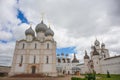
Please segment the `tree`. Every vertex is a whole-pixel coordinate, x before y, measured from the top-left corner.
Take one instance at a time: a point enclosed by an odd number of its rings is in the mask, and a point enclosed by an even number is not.
[[[107,78],[110,78],[110,74],[108,70],[107,71]]]

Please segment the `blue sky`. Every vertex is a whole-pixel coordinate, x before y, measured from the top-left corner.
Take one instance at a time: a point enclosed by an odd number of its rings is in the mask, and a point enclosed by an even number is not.
[[[17,18],[21,20],[21,23],[27,23],[28,24],[29,23],[27,19],[24,15],[23,12],[18,9],[17,12],[18,10]]]
[[[56,53],[58,54],[65,53],[63,54],[75,53],[75,47],[67,47],[65,48],[58,48],[56,49]]]

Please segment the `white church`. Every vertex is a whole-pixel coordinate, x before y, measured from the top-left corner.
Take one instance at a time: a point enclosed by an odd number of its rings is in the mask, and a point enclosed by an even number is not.
[[[85,53],[84,60],[84,64],[82,65],[81,66],[84,74],[85,73],[89,73],[94,71],[95,72],[98,74],[106,74],[108,70],[110,73],[111,74],[120,74],[120,55],[116,56],[110,57],[109,50],[106,48],[104,43],[99,44],[101,43],[96,39],[93,46],[91,46],[90,58],[88,55],[86,50]]]
[[[120,56],[118,56],[110,57],[109,52],[108,48],[107,50],[104,43],[100,44],[100,42],[96,39],[93,46],[91,46],[91,50],[90,55],[89,57],[86,50],[85,53],[85,55],[83,59],[84,59],[84,63],[81,64],[77,58],[77,57],[74,53],[74,57],[72,61],[68,54],[65,55],[63,52],[61,55],[59,54],[56,55],[56,42],[53,37],[54,35],[54,33],[50,27],[48,28],[46,24],[45,25],[42,19],[41,23],[37,24],[35,31],[33,30],[31,26],[25,31],[26,39],[21,39],[23,40],[16,41],[16,44],[14,52],[13,60],[10,72],[9,71],[9,76],[11,76],[19,74],[42,74],[48,76],[55,76],[67,74],[74,74],[77,72],[79,72],[81,74],[89,73],[94,71],[94,72],[102,74],[106,74],[108,70],[111,74],[120,74]]]
[[[99,44],[101,43],[96,39],[94,43],[95,44],[91,46],[90,57],[88,54],[86,50],[85,51],[85,56],[83,57],[84,61],[84,63],[79,63],[79,60],[78,60],[76,55],[74,53],[74,57],[72,61],[67,54],[66,56],[62,54],[60,55],[62,56],[58,55],[57,56],[57,70],[59,74],[76,74],[74,73],[79,72],[81,74],[92,73],[93,71],[97,74],[107,74],[107,70],[108,72],[109,70],[110,74],[120,74],[120,55],[116,56],[110,57],[109,50],[106,48],[104,43]]]
[[[15,47],[13,60],[10,72],[9,73],[10,76],[18,74],[43,74],[49,76],[57,76],[56,65],[56,40],[55,42],[53,38],[54,34],[54,33],[50,27],[48,28],[46,24],[45,25],[42,19],[41,23],[38,24],[35,29],[35,33],[31,26],[30,27],[30,28],[25,31],[26,39],[23,39],[19,41],[16,41],[16,45]],[[36,32],[36,37],[35,35]]]

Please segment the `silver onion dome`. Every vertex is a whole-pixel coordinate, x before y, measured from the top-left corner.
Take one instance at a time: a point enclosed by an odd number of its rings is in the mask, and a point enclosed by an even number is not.
[[[100,42],[96,39],[94,43],[97,47],[98,46],[100,45]]]
[[[106,45],[104,44],[103,42],[101,45],[102,47]]]
[[[37,33],[38,32],[45,32],[47,29],[47,25],[45,24],[44,23],[42,19],[41,23],[38,24],[35,29]]]
[[[34,30],[30,27],[31,28],[29,28],[25,31],[25,35],[30,35],[34,36],[35,34]]]
[[[54,32],[52,31],[50,27],[46,30],[45,35],[48,36],[49,35],[54,36]]]

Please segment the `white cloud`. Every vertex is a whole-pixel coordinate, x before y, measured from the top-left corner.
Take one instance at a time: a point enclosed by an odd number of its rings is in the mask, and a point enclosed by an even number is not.
[[[0,34],[3,34],[0,36],[0,40],[4,40],[8,41],[12,39],[12,34],[10,32],[0,31]]]
[[[0,43],[0,65],[10,66],[11,64],[14,51],[15,46],[15,42],[11,42],[7,43]]]

